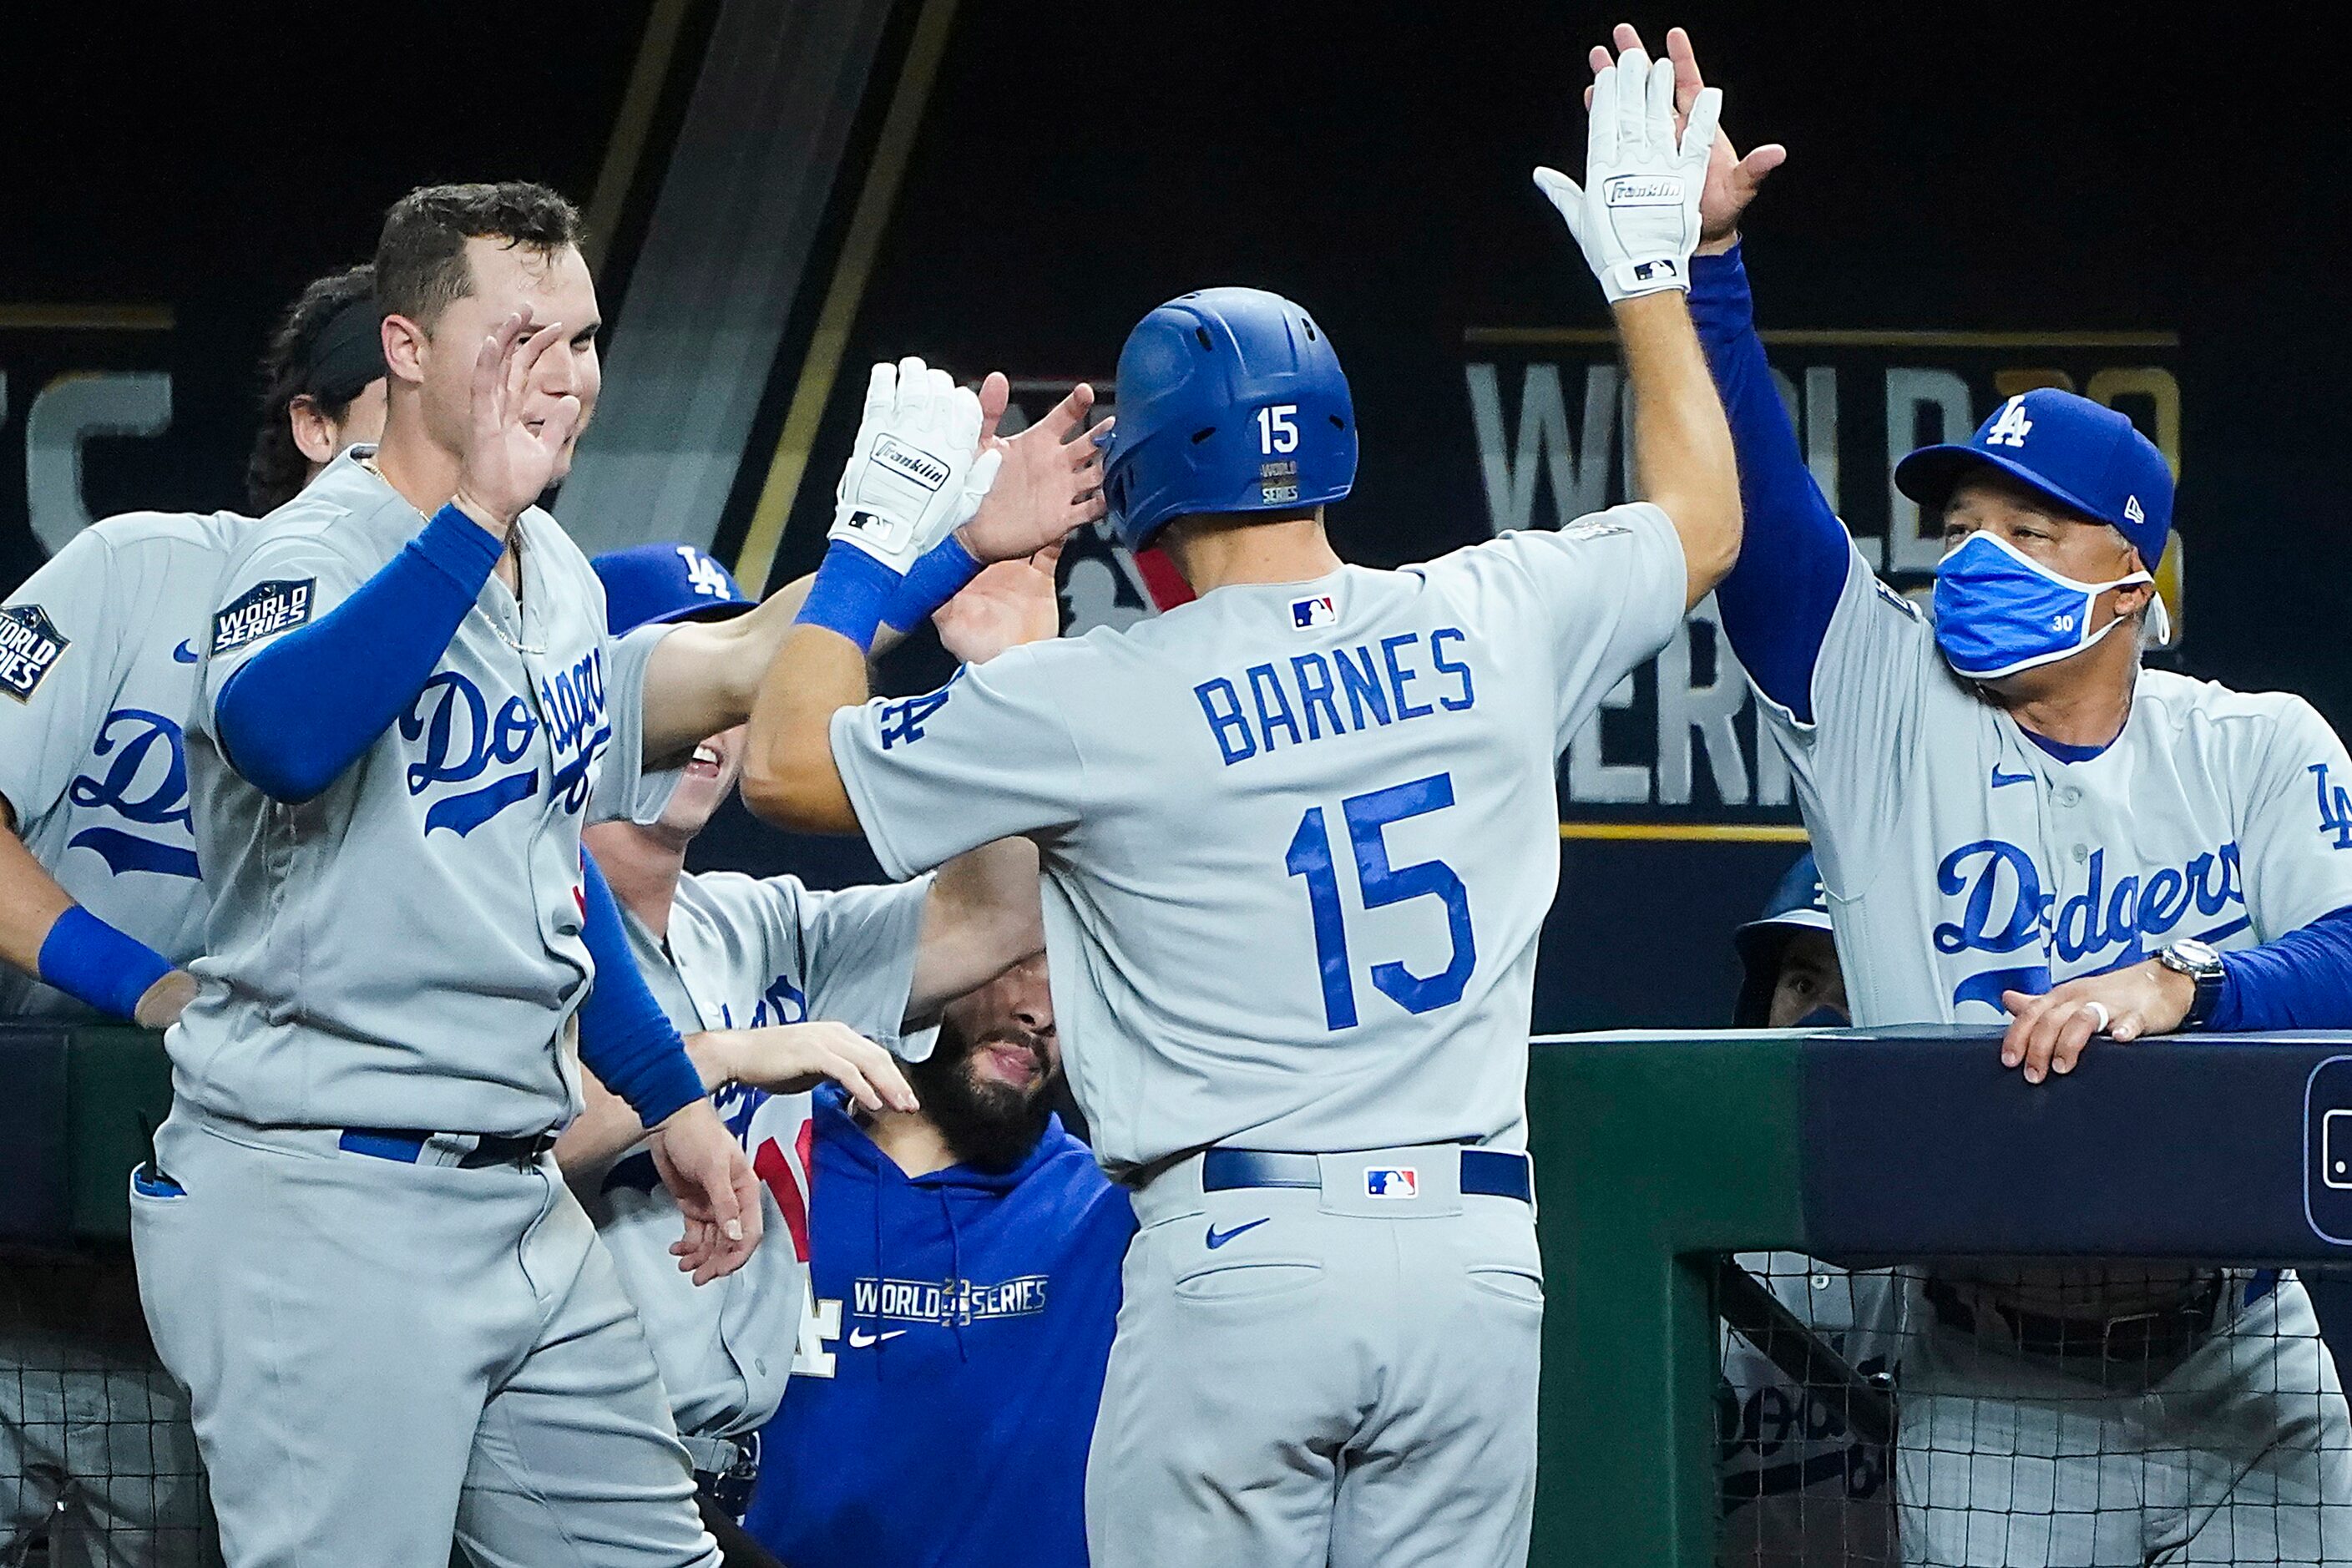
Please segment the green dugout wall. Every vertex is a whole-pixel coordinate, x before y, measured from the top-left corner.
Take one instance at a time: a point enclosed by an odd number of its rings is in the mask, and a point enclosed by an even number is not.
[[[1697,1568],[1711,1562],[1716,1531],[1713,1394],[1717,1361],[1714,1266],[1728,1251],[1796,1248],[1834,1259],[2102,1257],[2287,1266],[2352,1259],[2352,1035],[2203,1037],[2094,1048],[2076,1073],[2035,1088],[1999,1065],[1993,1032],[1917,1029],[1878,1032],[1591,1035],[1536,1041],[1528,1097],[1549,1288],[1535,1563]],[[127,1232],[127,1174],[170,1097],[160,1043],[134,1030],[0,1026],[0,1245],[61,1249],[120,1242]]]

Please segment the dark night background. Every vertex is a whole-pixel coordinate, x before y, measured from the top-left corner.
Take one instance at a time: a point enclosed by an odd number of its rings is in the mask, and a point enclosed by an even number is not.
[[[2342,565],[2348,316],[2343,115],[2291,15],[2217,11],[2159,22],[2152,9],[1706,5],[1634,13],[1654,47],[1670,21],[1691,26],[1736,142],[1790,145],[1748,229],[1760,316],[1768,327],[2178,330],[2190,628],[2179,667],[2242,687],[2299,689],[2340,726],[2352,724],[2351,588]],[[1487,532],[1464,371],[1465,326],[1605,324],[1598,293],[1563,228],[1527,182],[1534,162],[1578,166],[1583,53],[1618,13],[1508,0],[1471,7],[1224,4],[1089,8],[965,0],[845,363],[919,352],[963,374],[1105,375],[1129,325],[1160,299],[1207,283],[1252,282],[1307,301],[1346,357],[1365,437],[1360,481],[1332,520],[1343,552],[1381,565],[1424,558]],[[645,19],[642,4],[522,13],[477,5],[249,15],[221,6],[160,28],[89,18],[18,42],[0,74],[0,302],[168,302],[177,323],[161,344],[0,333],[9,398],[0,430],[0,587],[38,563],[22,503],[25,405],[56,368],[162,363],[174,376],[174,421],[161,439],[93,444],[84,488],[93,510],[235,506],[251,425],[254,362],[268,319],[309,276],[368,254],[383,206],[414,184],[454,178],[541,178],[586,202]],[[1567,843],[1561,902],[1549,937],[1538,1024],[1705,1023],[1728,1011],[1728,928],[1758,902],[1793,851],[1782,844]],[[805,571],[855,410],[836,396],[779,565]],[[813,301],[788,331],[766,414],[718,543],[731,557],[801,360]],[[787,849],[740,821],[713,851],[781,868]],[[607,313],[646,200],[641,194],[615,234]],[[919,651],[897,678],[925,678]]]

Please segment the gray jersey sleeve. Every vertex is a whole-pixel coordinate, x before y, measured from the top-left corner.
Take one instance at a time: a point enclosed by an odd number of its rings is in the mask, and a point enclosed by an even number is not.
[[[118,684],[117,660],[131,649],[117,615],[128,586],[117,580],[119,563],[111,547],[97,530],[88,530],[31,575],[0,606],[0,798],[6,799],[19,829],[54,806],[86,756]]]
[[[231,561],[218,586],[207,639],[201,649],[203,667],[191,727],[213,733],[212,714],[225,684],[255,653],[282,634],[315,622],[355,591],[370,574],[320,534],[299,532],[266,536]]]
[[[1939,689],[1960,691],[1947,670],[1924,613],[1880,581],[1858,551],[1849,550],[1846,581],[1825,631],[1811,677],[1813,722],[1801,723],[1759,691],[1759,710],[1787,754],[1811,821],[1837,824],[1840,831],[1814,844],[1826,887],[1838,897],[1853,897],[1866,886],[1885,843],[1864,830],[1874,822],[1891,834],[1898,818],[1883,803],[1904,797],[1930,693]]]
[[[1465,568],[1478,601],[1468,611],[1483,626],[1535,626],[1553,663],[1558,746],[1564,751],[1577,727],[1619,681],[1664,647],[1685,617],[1688,572],[1679,536],[1664,511],[1651,503],[1630,503],[1579,519],[1559,530],[1512,532],[1459,552],[1452,559]]]
[[[903,883],[824,891],[798,889],[793,915],[807,984],[810,1017],[841,1021],[890,1045],[904,1026],[931,880],[927,877]]]
[[[1003,837],[1052,832],[1077,822],[1086,796],[1085,760],[1055,692],[1054,667],[1074,646],[1048,642],[1013,648],[983,666],[967,668],[940,689],[911,698],[879,700],[835,713],[831,729],[832,752],[865,833],[885,871],[897,879],[934,868],[957,855]]]
[[[2242,885],[2257,941],[2268,942],[2336,910],[2352,906],[2352,763],[2340,738],[2306,700],[2289,695],[2278,697],[2275,724],[2263,727],[2239,721],[2233,745],[2259,751],[2258,770],[2244,798],[2238,832]]]
[[[681,774],[676,767],[647,771],[644,755],[646,685],[654,650],[674,626],[647,625],[617,638],[607,638],[604,647],[607,705],[614,733],[589,808],[589,822],[625,819],[644,826],[658,820]]]

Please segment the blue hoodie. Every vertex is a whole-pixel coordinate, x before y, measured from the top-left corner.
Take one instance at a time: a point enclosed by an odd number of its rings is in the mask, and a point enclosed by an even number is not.
[[[1028,1160],[1010,1173],[991,1176],[960,1165],[911,1180],[846,1115],[839,1090],[827,1088],[816,1097],[812,1184],[812,1278],[825,1348],[815,1367],[796,1366],[779,1411],[761,1435],[761,1477],[744,1518],[747,1530],[793,1568],[1055,1568],[1086,1563],[1083,1505],[1086,1462],[1120,1299],[1120,1266],[1135,1225],[1128,1197],[1101,1175],[1088,1150],[1054,1120]]]

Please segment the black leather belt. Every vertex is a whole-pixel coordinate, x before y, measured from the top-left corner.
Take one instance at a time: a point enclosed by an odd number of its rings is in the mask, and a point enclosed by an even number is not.
[[[1202,1190],[1212,1192],[1252,1188],[1297,1188],[1318,1190],[1323,1186],[1321,1155],[1215,1148],[1203,1152],[1201,1173]],[[1524,1153],[1471,1148],[1459,1149],[1459,1189],[1464,1194],[1500,1196],[1531,1204],[1533,1194],[1530,1161]]]
[[[2177,1363],[2195,1350],[2212,1331],[2226,1278],[2217,1275],[2187,1301],[2148,1311],[2106,1318],[2075,1318],[2050,1315],[1989,1301],[1996,1332],[2024,1352],[2069,1360],[2086,1360],[2115,1363]],[[1985,1319],[1947,1281],[1930,1278],[1923,1291],[1938,1321],[1961,1333],[1975,1335]]]
[[[398,1163],[418,1163],[427,1142],[437,1134],[425,1131],[401,1129],[352,1128],[343,1131],[337,1144],[343,1151]],[[554,1134],[545,1132],[526,1137],[479,1135],[476,1146],[456,1161],[458,1168],[478,1169],[499,1165],[531,1165],[555,1143]]]

